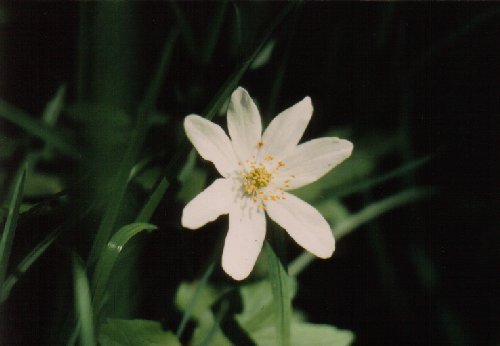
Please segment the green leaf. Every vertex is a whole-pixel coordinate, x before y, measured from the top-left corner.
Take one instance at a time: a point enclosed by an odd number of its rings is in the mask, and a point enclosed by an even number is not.
[[[178,192],[176,197],[179,200],[186,203],[193,199],[193,198],[203,190],[206,185],[207,175],[206,171],[198,168],[194,168],[189,175],[183,182],[181,188]]]
[[[209,284],[200,282],[194,282],[192,283],[183,283],[178,287],[175,298],[175,304],[180,311],[184,312],[183,321],[186,320],[186,316],[191,316],[197,322],[197,326],[193,333],[190,344],[195,345],[200,345],[208,339],[210,339],[211,345],[224,346],[233,344],[224,336],[219,326],[220,318],[225,312],[222,306],[216,317],[210,308],[224,293],[217,290]],[[177,336],[181,335],[178,328]],[[191,313],[187,314],[188,310]]]
[[[54,97],[47,104],[44,110],[42,117],[45,123],[52,127],[54,126],[63,108],[64,104],[64,100],[66,93],[66,85],[61,85],[58,89]]]
[[[290,345],[290,327],[292,310],[291,301],[291,296],[289,286],[289,278],[278,257],[277,257],[270,244],[266,240],[265,246],[269,264],[269,278],[271,283],[273,300],[274,300],[274,315],[277,345],[287,346]]]
[[[272,288],[271,284],[269,280],[263,280],[257,282],[251,283],[240,287],[240,293],[243,304],[243,309],[242,313],[237,315],[236,318],[238,322],[246,331],[250,333],[269,326],[273,324],[275,312],[275,306]],[[291,277],[288,277],[288,283],[290,300],[295,296],[297,288],[297,284],[295,279]],[[292,319],[299,319],[297,315],[293,314]]]
[[[176,336],[180,338],[188,321],[191,317],[193,315],[198,318],[200,317],[198,309],[206,309],[214,302],[210,300],[212,296],[210,291],[206,290],[208,279],[213,271],[215,264],[211,263],[207,268],[199,283],[188,298],[185,295],[188,288],[181,286],[178,292],[180,294],[176,298],[176,304],[183,307],[182,309],[184,312],[182,319],[176,332]],[[206,305],[209,300],[210,304]],[[184,287],[184,291],[180,289]],[[180,301],[177,301],[178,297]]]
[[[276,41],[274,40],[270,40],[264,47],[260,53],[257,56],[250,66],[250,70],[257,69],[263,66],[270,60]]]
[[[25,194],[28,197],[36,197],[52,195],[59,193],[63,190],[63,186],[60,178],[54,175],[34,171],[30,171],[27,175],[26,179]]]
[[[145,223],[132,223],[121,228],[110,240],[98,260],[92,282],[93,300],[93,306],[97,316],[99,315],[99,311],[102,306],[110,276],[114,266],[120,254],[124,247],[131,238],[144,230],[149,231],[156,229],[156,226]]]
[[[243,303],[243,312],[236,316],[237,321],[257,345],[272,346],[280,344],[281,340],[273,323],[275,312],[274,299],[269,281],[262,281],[249,284],[240,287],[240,291]],[[295,310],[291,316],[290,329],[291,337],[290,345],[294,346],[311,345],[347,345],[351,343],[353,339],[352,331],[340,330],[332,326],[324,325],[317,325],[305,322],[303,316]],[[296,280],[289,278],[288,283],[290,297],[294,296],[296,292]]]
[[[291,323],[291,346],[298,346],[308,345],[321,346],[346,346],[351,344],[354,339],[354,334],[348,330],[341,330],[333,326],[298,322]],[[275,328],[268,327],[259,330],[251,334],[255,342],[260,346],[274,346],[279,344],[279,338],[277,338]]]
[[[216,13],[213,18],[209,26],[210,30],[206,30],[207,36],[204,41],[205,43],[201,49],[202,53],[202,63],[207,64],[211,61],[212,55],[220,33],[220,30],[222,26],[229,1],[223,1],[217,6]]]
[[[3,286],[1,286],[0,303],[4,302],[8,297],[12,289],[18,280],[20,276],[26,272],[31,266],[52,244],[57,238],[61,232],[61,227],[59,227],[52,232],[44,239],[38,244],[33,249],[20,263],[17,267],[13,274],[8,276]]]
[[[57,131],[43,121],[34,118],[24,112],[24,111],[13,106],[3,100],[0,100],[0,117],[20,127],[29,134],[42,140],[47,144],[58,150],[62,153],[76,159],[80,159],[80,153],[74,146]]]
[[[6,274],[15,233],[23,193],[24,183],[26,175],[26,169],[24,168],[18,172],[12,189],[10,201],[8,209],[7,218],[3,230],[2,236],[0,240],[0,286],[3,290],[5,276]]]
[[[163,177],[155,188],[152,194],[151,194],[136,218],[136,222],[145,222],[149,221],[157,207],[161,201],[170,184],[166,177]]]
[[[411,161],[411,162],[404,164],[396,169],[377,177],[366,179],[348,186],[344,188],[340,189],[333,190],[331,193],[335,195],[338,199],[339,198],[370,189],[378,185],[386,182],[390,180],[407,174],[414,170],[419,168],[428,163],[432,158],[432,156],[428,156],[420,158]]]
[[[98,338],[100,345],[105,346],[181,346],[181,344],[172,332],[163,330],[161,324],[155,321],[143,320],[136,319],[134,320],[108,319],[102,328]]]
[[[92,310],[88,280],[84,269],[84,265],[81,259],[77,255],[73,255],[73,270],[74,290],[76,315],[78,320],[80,340],[80,345],[85,346],[92,346],[96,345],[94,330],[93,314]]]

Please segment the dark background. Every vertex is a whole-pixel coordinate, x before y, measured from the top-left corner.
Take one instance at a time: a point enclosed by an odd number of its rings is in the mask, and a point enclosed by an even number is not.
[[[287,17],[275,34],[276,46],[270,61],[260,69],[247,72],[241,81],[268,117],[309,95],[315,104],[315,116],[305,136],[313,138],[332,126],[349,128],[356,148],[356,139],[375,133],[390,134],[400,131],[404,136],[394,153],[377,163],[376,172],[380,174],[418,157],[434,155],[430,163],[396,183],[391,182],[345,200],[346,205],[357,210],[371,200],[387,197],[402,185],[435,187],[437,192],[429,199],[392,211],[340,241],[333,260],[316,262],[300,276],[300,290],[294,306],[305,311],[311,321],[354,330],[357,345],[401,345],[412,344],[497,345],[500,341],[500,314],[498,201],[498,153],[500,77],[500,6],[494,3],[348,3],[308,2]],[[79,98],[99,99],[92,74],[95,45],[79,52],[81,40],[92,41],[96,32],[82,35],[82,23],[94,21],[95,4],[63,3],[1,4],[0,31],[0,97],[37,117],[60,84],[67,83],[69,104]],[[187,113],[200,113],[241,59],[253,49],[261,32],[286,3],[230,3],[212,59],[202,63],[183,40],[175,49],[172,68],[156,107],[178,124]],[[145,249],[157,257],[140,256],[153,272],[141,274],[146,282],[132,317],[170,320],[172,293],[180,280],[194,279],[201,269],[207,242],[215,243],[214,231],[178,239],[167,231],[179,228],[165,220],[179,219],[183,204],[170,205],[165,201],[152,221],[164,232],[156,232],[145,240]],[[18,345],[47,343],[56,312],[66,308],[57,295],[72,295],[67,250],[75,239],[69,236],[46,254],[16,287],[4,310],[4,332]],[[166,36],[177,20],[170,3],[134,3],[125,15],[133,19],[124,39],[117,44],[116,63],[126,70],[127,85],[107,97],[127,110],[136,106],[151,75]],[[56,207],[53,213],[21,222],[14,250],[21,253],[63,217]],[[193,32],[195,42],[202,42],[217,3],[180,3]],[[268,106],[272,86],[281,72],[283,78],[275,107]],[[1,122],[2,131],[17,139],[22,133],[10,123]],[[167,271],[165,264],[184,252],[189,256]],[[239,14],[241,29],[239,42],[233,29],[235,13]],[[160,136],[151,138],[152,148],[164,146]],[[162,251],[174,239],[178,252]],[[65,171],[64,163],[55,164],[49,169]],[[159,131],[165,142],[170,142],[168,131]],[[217,272],[214,280],[224,280],[224,275]],[[82,55],[88,57],[87,64],[82,64]],[[14,159],[1,164],[16,165]],[[116,19],[125,14],[116,10]]]

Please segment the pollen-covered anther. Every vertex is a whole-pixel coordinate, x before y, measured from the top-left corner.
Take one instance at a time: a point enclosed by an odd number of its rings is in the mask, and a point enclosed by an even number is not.
[[[260,193],[259,189],[263,188],[269,185],[272,178],[272,174],[268,172],[264,166],[252,166],[252,170],[248,173],[243,175],[243,187],[247,194],[252,195],[256,193]]]

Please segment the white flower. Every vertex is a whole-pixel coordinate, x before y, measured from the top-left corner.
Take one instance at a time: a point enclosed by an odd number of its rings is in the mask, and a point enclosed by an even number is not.
[[[216,180],[187,204],[183,211],[182,226],[191,229],[197,229],[224,214],[229,214],[229,228],[225,241],[222,258],[222,267],[233,279],[242,280],[249,275],[261,250],[266,232],[265,213],[285,230],[303,248],[321,258],[331,257],[335,247],[333,235],[329,225],[317,209],[286,191],[312,183],[350,156],[353,146],[351,142],[333,137],[318,138],[298,145],[312,115],[313,109],[309,96],[287,109],[274,118],[262,135],[261,115],[246,90],[240,87],[232,93],[227,115],[229,138],[220,126],[197,115],[189,115],[185,118],[184,125],[187,136],[203,158],[213,163],[222,177]]]

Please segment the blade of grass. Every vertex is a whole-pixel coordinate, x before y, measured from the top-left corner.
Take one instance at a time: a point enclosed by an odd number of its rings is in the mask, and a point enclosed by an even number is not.
[[[26,169],[23,167],[17,174],[12,190],[11,195],[8,212],[1,239],[0,240],[0,286],[3,290],[5,277],[8,265],[18,219],[19,215],[19,210],[22,198],[26,173]]]
[[[14,274],[9,275],[5,281],[4,285],[1,286],[0,299],[0,304],[4,302],[8,297],[12,289],[19,279],[44,252],[48,249],[59,236],[61,232],[62,228],[59,227],[52,232],[44,239],[38,244],[33,249],[21,262],[17,267]]]
[[[260,42],[252,53],[229,77],[219,90],[212,102],[208,105],[203,114],[206,119],[211,120],[222,106],[236,87],[244,74],[271,36],[278,26],[287,15],[293,7],[297,6],[297,3],[291,2],[277,16],[264,35]],[[152,193],[137,216],[136,221],[147,222],[160,202],[175,175],[180,164],[192,150],[187,144],[185,138],[183,143],[173,156],[165,170],[165,175],[160,179]]]
[[[188,322],[199,299],[203,290],[207,283],[209,278],[213,271],[215,266],[215,262],[212,262],[207,268],[202,277],[185,311],[183,315],[180,323],[176,332],[176,338],[180,339]]]
[[[406,204],[412,203],[430,196],[433,191],[429,188],[410,188],[374,203],[369,205],[360,211],[350,216],[334,227],[334,233],[337,241],[357,228],[391,210]],[[304,252],[289,264],[288,268],[290,276],[296,276],[306,268],[316,257],[308,252]]]
[[[207,65],[211,60],[214,49],[218,39],[227,8],[229,1],[222,1],[216,10],[216,13],[212,20],[211,24],[209,26],[210,30],[207,31],[208,37],[204,41],[205,43],[202,49],[202,62]]]
[[[174,29],[167,39],[162,54],[156,73],[147,90],[143,101],[139,107],[137,122],[132,138],[120,164],[118,171],[113,183],[112,194],[109,199],[103,217],[99,226],[89,255],[88,264],[93,265],[104,248],[112,233],[127,187],[128,179],[136,158],[142,145],[148,126],[148,116],[153,109],[170,62],[173,50],[178,34],[178,30]]]
[[[362,181],[358,183],[353,184],[352,186],[331,191],[328,191],[328,194],[332,194],[339,198],[347,196],[366,190],[373,188],[373,187],[390,180],[401,176],[421,167],[429,162],[434,156],[429,155],[412,161],[394,170],[380,176]]]
[[[221,304],[219,311],[218,311],[213,324],[206,336],[202,341],[199,346],[207,346],[211,345],[212,340],[216,334],[221,322],[228,310],[229,306],[229,304],[227,300],[223,300]]]
[[[213,102],[209,104],[209,105],[203,114],[207,120],[211,120],[222,106],[233,91],[237,87],[240,80],[251,64],[261,51],[270,38],[271,36],[278,26],[288,14],[292,8],[298,6],[299,3],[291,2],[277,15],[263,36],[260,42],[249,57],[238,67],[228,79],[219,91]]]
[[[53,128],[41,120],[33,118],[22,110],[10,104],[3,100],[0,100],[0,117],[20,127],[29,134],[42,140],[61,152],[75,159],[80,159],[81,156],[77,149],[65,138]]]
[[[180,28],[181,33],[187,48],[190,54],[194,57],[196,57],[196,47],[193,33],[191,28],[183,12],[179,6],[178,2],[171,1],[169,2],[177,20],[177,24]]]
[[[73,256],[73,274],[74,288],[75,310],[79,326],[80,346],[92,346],[96,345],[93,316],[92,309],[88,279],[84,269],[84,265],[81,259],[75,254]]]
[[[113,236],[102,253],[97,263],[95,272],[92,279],[92,283],[93,301],[92,299],[93,308],[96,314],[96,321],[99,321],[99,309],[102,307],[107,287],[112,271],[121,252],[130,239],[142,231],[149,231],[157,229],[155,225],[144,223],[133,223],[123,227],[117,232]]]
[[[269,278],[271,285],[273,297],[275,326],[278,345],[285,346],[290,345],[291,338],[290,335],[290,327],[292,310],[290,293],[289,292],[289,278],[279,259],[270,245],[266,240],[265,247],[269,265]]]
[[[62,232],[81,220],[88,215],[92,208],[90,207],[76,216],[69,216],[67,221],[60,225],[50,233],[39,243],[34,247],[18,265],[13,273],[7,277],[4,284],[1,288],[0,295],[0,304],[7,299],[12,289],[19,280],[28,270],[45,252],[55,241],[60,236]]]

